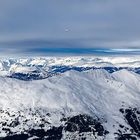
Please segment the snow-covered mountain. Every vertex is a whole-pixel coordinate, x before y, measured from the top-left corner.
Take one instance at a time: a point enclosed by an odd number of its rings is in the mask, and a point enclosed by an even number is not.
[[[140,73],[140,57],[55,57],[46,58],[31,58],[5,59],[1,59],[0,62],[0,76],[9,77],[24,80],[33,80],[44,79],[57,74],[63,73],[70,70],[83,71],[85,71],[91,69],[104,69],[111,73],[122,69],[126,69],[133,72]]]
[[[11,140],[14,139],[24,140],[29,139],[64,140],[83,140],[81,139],[90,140],[129,140],[127,139],[134,140],[140,139],[140,75],[125,69],[120,70],[110,73],[104,69],[91,69],[82,71],[70,70],[54,76],[39,80],[26,81],[13,78],[3,77],[0,78],[0,127],[0,135],[1,139]],[[27,63],[25,69],[21,68],[21,63],[16,68],[15,63],[6,66],[5,70],[15,71],[32,73],[32,65],[31,66],[31,70]],[[47,62],[44,64],[48,68]],[[30,63],[27,59],[24,64],[28,61]]]

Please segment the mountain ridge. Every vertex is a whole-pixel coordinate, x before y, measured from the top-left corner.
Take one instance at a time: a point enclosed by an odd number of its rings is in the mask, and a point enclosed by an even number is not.
[[[62,129],[63,130],[62,134],[61,139],[69,139],[65,137],[73,138],[72,137],[74,134],[77,140],[77,137],[82,138],[90,139],[94,137],[94,139],[117,139],[121,136],[120,131],[124,137],[127,133],[131,134],[130,137],[133,137],[133,133],[131,132],[132,126],[125,121],[125,116],[119,111],[124,109],[124,111],[131,108],[132,113],[134,108],[140,109],[139,102],[140,97],[139,92],[139,88],[133,90],[134,82],[132,83],[131,88],[129,84],[124,82],[125,77],[118,75],[119,78],[117,80],[117,74],[110,73],[104,70],[90,70],[82,72],[74,71],[69,71],[62,74],[51,77],[43,80],[25,81],[8,78],[0,78],[1,87],[0,88],[0,106],[2,113],[0,117],[0,122],[5,122],[2,116],[5,116],[5,112],[8,112],[8,114],[19,114],[16,112],[20,111],[20,117],[18,117],[19,123],[18,125],[14,127],[4,126],[4,128],[10,129],[11,133],[16,132],[16,134],[22,134],[19,132],[19,128],[22,133],[26,134],[31,135],[30,133],[24,130],[25,126],[28,131],[34,129],[34,124],[36,129],[41,129],[46,134],[50,127],[55,126],[53,127],[63,126]],[[88,116],[92,116],[93,120],[97,123],[99,122],[101,126],[107,133],[103,133],[100,137],[99,132],[101,131],[97,131],[97,135],[93,135],[93,130],[87,130],[90,132],[81,132],[84,136],[80,136],[80,129],[81,129],[79,121],[75,118],[88,118]],[[69,123],[66,121],[64,126],[60,120],[66,118],[70,118],[78,123],[79,130],[73,129],[71,133],[69,130],[67,134],[65,126]],[[45,115],[48,122],[44,127],[39,127],[42,123],[39,121],[35,124],[36,120],[32,120],[33,114],[37,111],[41,112],[34,118],[38,119]],[[127,71],[127,76],[132,75],[135,77],[137,77],[133,79],[140,81],[140,79],[137,74]],[[0,136],[13,136],[7,132],[9,131],[1,130]],[[6,119],[6,123],[10,123],[11,117],[7,115]],[[136,132],[134,137],[139,139],[138,132]],[[28,120],[27,123],[23,124],[23,118]],[[122,124],[127,130],[120,127]],[[50,114],[48,117],[44,114]],[[116,73],[122,73],[118,71],[117,71]],[[87,125],[90,122],[86,122]],[[40,117],[38,116],[40,113]],[[82,115],[86,114],[86,116]]]
[[[92,69],[104,69],[111,73],[122,69],[126,69],[140,74],[140,67],[139,62],[140,64],[139,57],[129,57],[131,58],[123,57],[118,57],[116,58],[110,57],[64,57],[59,57],[55,58],[34,58],[14,59],[2,59],[0,62],[0,76],[7,77],[15,78],[17,79],[29,81],[27,80],[35,80],[44,79],[57,74],[63,73],[70,70],[84,71]]]

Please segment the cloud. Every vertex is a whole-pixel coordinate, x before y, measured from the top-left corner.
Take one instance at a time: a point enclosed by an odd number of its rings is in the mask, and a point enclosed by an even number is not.
[[[83,55],[140,55],[140,47],[139,49],[134,47],[128,48],[124,47],[123,49],[121,48],[122,44],[125,46],[124,42],[122,43],[117,43],[117,46],[121,46],[119,48],[107,47],[108,45],[114,46],[116,45],[116,42],[112,43],[112,45],[111,44],[106,42],[106,44],[105,44],[102,39],[102,43],[97,41],[94,45],[94,48],[90,42],[85,42],[88,40],[82,42],[78,40],[41,40],[37,39],[35,40],[27,40],[13,41],[0,43],[0,52],[0,56],[6,56],[10,57],[17,56],[15,57],[30,56],[60,56]],[[129,43],[132,44],[134,43]]]
[[[42,47],[43,48],[55,47],[68,48],[107,48],[140,48],[140,27],[139,29],[140,21],[140,15],[139,17],[140,10],[139,6],[140,2],[139,0],[131,1],[133,0],[119,0],[115,1],[109,0],[104,1],[94,0],[70,0],[72,1],[64,0],[40,0],[42,1],[34,0],[11,0],[13,1],[6,0],[2,0],[0,6],[0,47],[6,50],[14,50],[16,49],[20,51],[27,50],[24,52],[28,52],[30,48],[31,49]]]
[[[106,54],[111,55],[123,54],[127,55],[134,54],[132,55],[140,54],[140,50],[139,45],[140,45],[140,41],[123,41],[119,42],[113,41],[111,43],[109,39],[96,39],[96,37],[93,41],[93,39],[65,39],[59,40],[61,39],[56,40],[34,39],[14,40],[10,41],[6,41],[0,42],[0,55],[4,55],[6,54],[11,56],[15,55],[24,56],[41,56],[60,55],[108,55]]]

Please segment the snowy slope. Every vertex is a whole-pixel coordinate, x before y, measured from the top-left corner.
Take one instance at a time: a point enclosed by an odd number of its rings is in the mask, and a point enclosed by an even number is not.
[[[140,77],[138,74],[124,70],[117,71],[113,73],[109,73],[105,70],[98,69],[100,70],[89,70],[82,72],[72,70],[46,79],[34,81],[24,81],[8,78],[0,77],[0,112],[1,110],[0,119],[0,136],[5,137],[10,139],[15,136],[26,139],[30,137],[38,137],[41,139],[47,139],[51,140],[56,139],[61,139],[66,140],[71,139],[75,139],[75,140],[84,138],[88,140],[94,139],[101,140],[113,140],[118,139],[118,140],[130,138],[131,139],[139,139],[140,131],[140,121],[139,117],[140,103],[139,105],[140,97],[140,90],[139,85],[140,81]],[[133,117],[133,120],[128,119]]]

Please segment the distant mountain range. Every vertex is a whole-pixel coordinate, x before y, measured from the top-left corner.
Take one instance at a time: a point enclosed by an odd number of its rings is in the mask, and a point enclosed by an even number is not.
[[[83,71],[89,70],[92,69],[104,69],[108,71],[110,73],[123,69],[127,69],[128,71],[132,71],[139,74],[140,72],[140,64],[139,57],[56,57],[58,58],[53,57],[51,58],[33,58],[13,59],[2,59],[0,62],[0,76],[15,78],[22,80],[35,80],[44,79],[52,76],[58,74],[63,73],[70,70]]]

